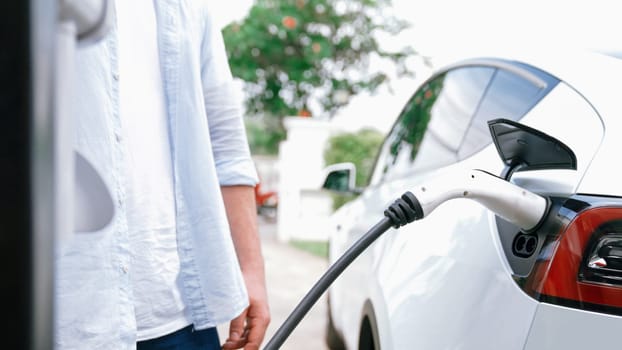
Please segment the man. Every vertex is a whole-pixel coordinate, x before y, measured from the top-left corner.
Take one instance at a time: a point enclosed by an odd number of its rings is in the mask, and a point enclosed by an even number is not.
[[[215,326],[231,320],[229,334],[223,349],[257,349],[262,342],[269,320],[263,263],[257,231],[253,186],[258,182],[250,155],[240,114],[240,103],[234,91],[220,31],[210,17],[205,0],[117,0],[115,4],[115,26],[103,42],[80,50],[76,60],[78,97],[74,102],[76,117],[76,150],[88,160],[102,176],[114,200],[116,212],[111,223],[99,231],[77,233],[72,240],[60,247],[57,260],[56,348],[67,349],[217,349],[221,346]]]

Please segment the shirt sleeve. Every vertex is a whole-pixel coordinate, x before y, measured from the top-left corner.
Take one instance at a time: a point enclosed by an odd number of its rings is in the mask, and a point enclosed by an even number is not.
[[[243,111],[241,94],[232,77],[221,32],[208,13],[206,13],[205,32],[201,48],[202,52],[201,73],[204,102],[210,131],[210,135],[216,168],[221,186],[240,185],[256,186],[258,179],[255,166],[251,157],[242,115]]]

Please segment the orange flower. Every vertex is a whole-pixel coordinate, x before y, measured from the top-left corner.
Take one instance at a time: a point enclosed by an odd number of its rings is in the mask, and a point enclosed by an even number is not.
[[[312,46],[312,51],[315,53],[319,53],[321,49],[321,45],[318,43],[313,43]]]
[[[294,29],[297,25],[297,21],[294,17],[290,16],[285,16],[284,18],[283,16],[282,22],[283,26],[287,28],[288,29]]]
[[[301,109],[298,113],[299,116],[302,117],[311,117],[311,115],[310,111],[309,111],[305,109]]]

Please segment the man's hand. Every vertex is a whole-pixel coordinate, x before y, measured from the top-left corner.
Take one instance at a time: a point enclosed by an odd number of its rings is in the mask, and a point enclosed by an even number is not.
[[[270,319],[267,297],[263,282],[250,281],[246,278],[250,304],[247,309],[230,323],[229,336],[223,345],[223,349],[229,350],[243,348],[246,350],[254,350],[259,348],[264,338]]]
[[[253,350],[258,349],[262,342],[270,320],[263,259],[256,221],[256,207],[253,187],[247,186],[223,186],[221,188],[234,245],[243,274],[249,298],[249,306],[245,311],[231,322],[229,336],[222,348],[228,350],[243,348],[247,350]]]

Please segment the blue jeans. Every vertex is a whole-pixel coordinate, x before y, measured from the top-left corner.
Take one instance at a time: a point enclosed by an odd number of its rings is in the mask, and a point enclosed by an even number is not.
[[[221,347],[216,327],[203,330],[195,331],[192,325],[190,325],[175,332],[161,337],[137,342],[137,350],[220,350]]]

